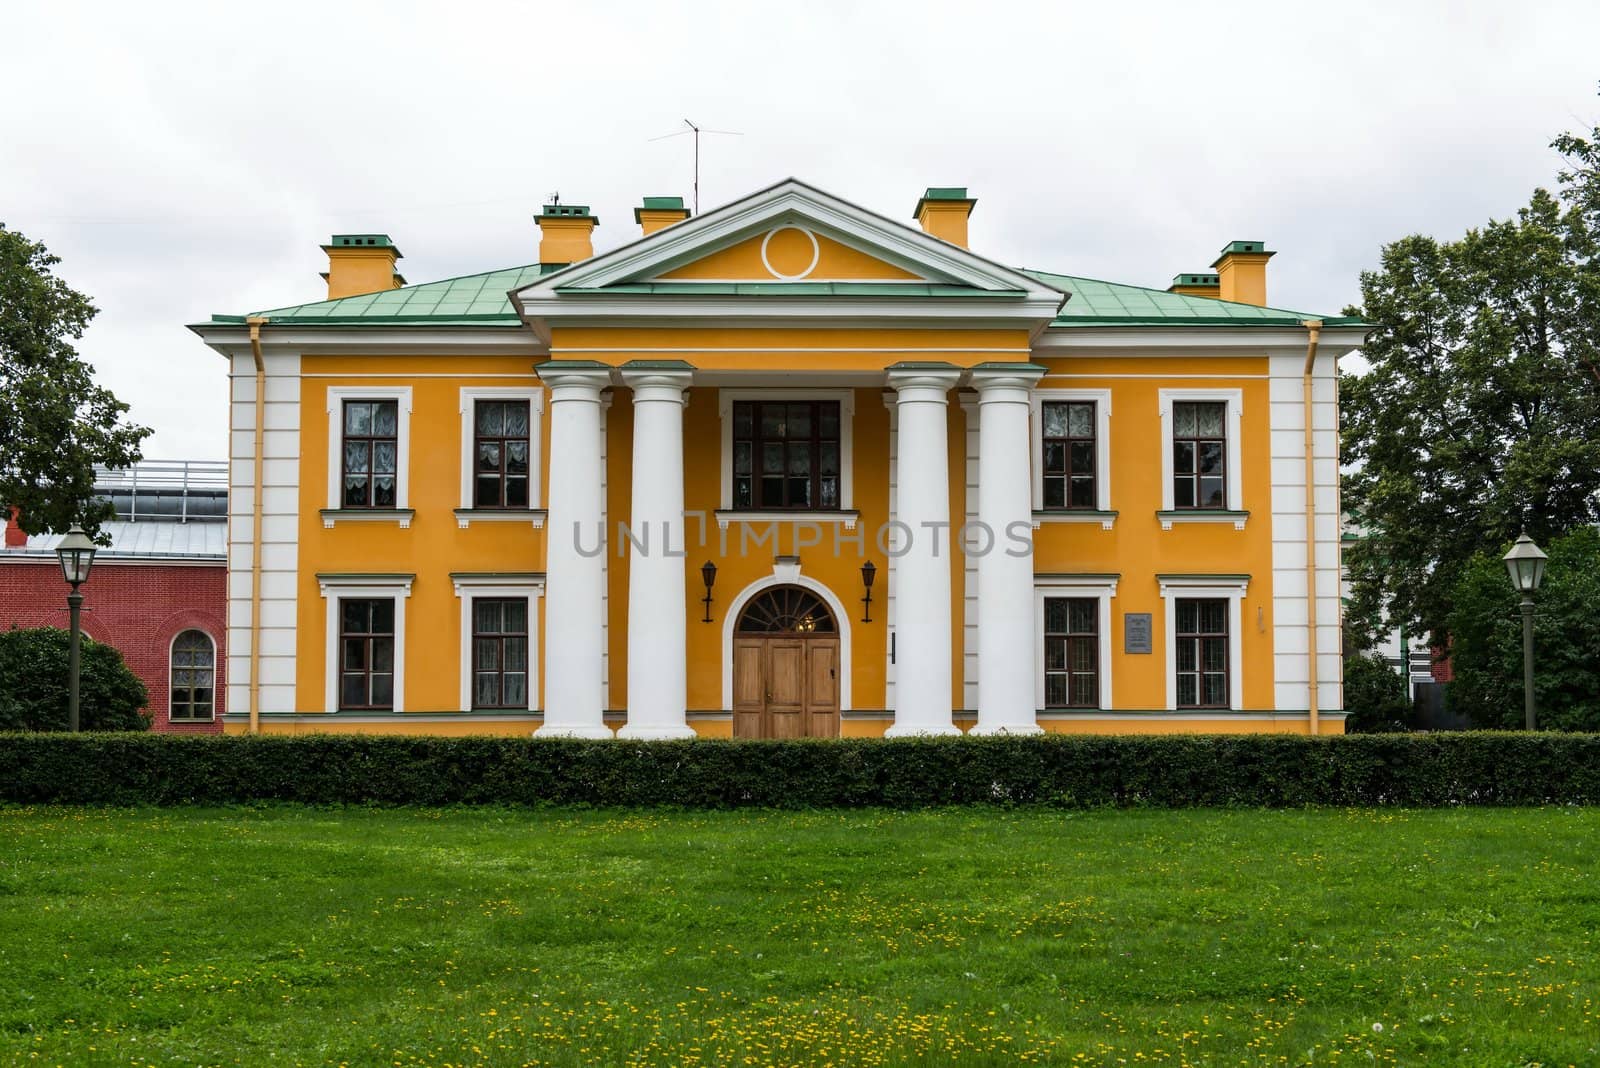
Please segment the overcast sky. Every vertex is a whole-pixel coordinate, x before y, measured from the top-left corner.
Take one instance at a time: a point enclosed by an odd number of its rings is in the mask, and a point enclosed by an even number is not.
[[[1600,123],[1600,3],[1320,4],[1150,3],[561,3],[82,4],[58,1],[0,7],[0,219],[61,255],[60,274],[102,309],[80,349],[153,434],[148,458],[220,458],[226,453],[224,365],[183,324],[324,297],[322,244],[332,232],[388,232],[403,251],[402,271],[412,283],[536,261],[535,211],[552,192],[596,210],[601,251],[636,237],[631,211],[642,195],[690,194],[689,139],[651,141],[689,119],[740,135],[704,139],[701,199],[706,209],[791,175],[901,220],[927,185],[967,185],[979,201],[971,224],[974,250],[1004,262],[1163,288],[1176,272],[1205,269],[1228,239],[1264,239],[1272,249],[1270,303],[1329,314],[1358,298],[1357,272],[1374,264],[1380,245],[1412,231],[1447,236],[1515,210],[1559,165],[1547,145],[1554,133]]]

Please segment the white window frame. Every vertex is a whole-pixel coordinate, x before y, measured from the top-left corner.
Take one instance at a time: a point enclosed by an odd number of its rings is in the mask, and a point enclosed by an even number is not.
[[[1232,522],[1237,529],[1244,529],[1245,522],[1239,513],[1246,512],[1242,489],[1242,426],[1243,390],[1238,388],[1219,388],[1213,389],[1182,388],[1158,390],[1162,451],[1162,528],[1171,529],[1172,522]],[[1226,403],[1226,508],[1216,511],[1197,510],[1180,513],[1176,510],[1173,483],[1173,404],[1177,402],[1211,402],[1220,401]]]
[[[1166,706],[1169,711],[1178,711],[1176,700],[1176,619],[1175,600],[1180,599],[1226,599],[1229,603],[1229,704],[1228,709],[1184,709],[1197,715],[1207,712],[1241,711],[1243,678],[1242,635],[1242,602],[1247,592],[1249,580],[1247,576],[1170,576],[1157,576],[1164,605],[1164,630],[1166,653]]]
[[[544,575],[472,574],[451,575],[455,594],[460,603],[459,629],[460,635],[460,705],[463,712],[473,712],[472,620],[474,600],[478,598],[492,599],[525,598],[528,602],[528,693],[527,712],[538,711],[542,681],[539,636],[539,609],[545,586]],[[513,712],[517,710],[482,710],[485,715],[495,711]]]
[[[544,390],[540,387],[462,387],[459,392],[459,406],[461,425],[460,506],[456,513],[459,528],[467,528],[472,521],[528,521],[532,518],[536,527],[543,527],[543,516],[529,516],[543,510],[542,485],[542,419],[544,404]],[[475,438],[475,407],[478,400],[526,400],[529,404],[530,475],[527,508],[502,510],[478,509],[474,506]]]
[[[219,672],[218,665],[218,646],[215,636],[203,628],[196,626],[187,626],[175,633],[169,641],[167,661],[168,723],[202,723],[215,722],[217,715],[218,694],[217,681]],[[212,686],[211,714],[204,718],[189,717],[183,718],[173,718],[173,656],[177,638],[190,632],[198,633],[207,638],[211,645],[211,669],[213,677]]]
[[[323,513],[324,525],[331,528],[336,520],[397,520],[402,528],[410,526],[409,479],[410,420],[412,409],[412,386],[331,386],[327,388],[328,442],[327,510]],[[342,441],[343,405],[346,400],[392,400],[397,402],[396,465],[396,502],[393,509],[345,509],[342,505]],[[407,513],[396,517],[395,512]]]
[[[326,603],[325,713],[339,714],[339,676],[340,600],[345,599],[391,599],[395,602],[393,713],[404,712],[405,650],[405,605],[411,594],[414,575],[353,574],[349,575],[317,575],[320,592]]]
[[[1112,684],[1112,619],[1111,602],[1117,593],[1120,577],[1109,575],[1035,575],[1035,674],[1036,708],[1039,714],[1069,714],[1091,710],[1085,709],[1047,708],[1045,688],[1045,600],[1053,598],[1095,598],[1098,602],[1099,656],[1099,710],[1108,711],[1114,708]]]
[[[853,389],[817,389],[793,388],[736,389],[720,388],[718,400],[718,410],[721,426],[720,493],[720,511],[733,510],[733,406],[735,402],[764,400],[811,401],[834,401],[840,405],[840,492],[838,509],[799,511],[751,512],[751,518],[782,520],[823,517],[854,510],[853,433],[855,394]],[[852,519],[846,523],[847,528],[854,528]]]
[[[1100,521],[1102,517],[1090,512],[1061,509],[1045,510],[1043,492],[1043,432],[1042,409],[1045,402],[1087,401],[1096,404],[1096,511],[1102,513],[1111,512],[1111,456],[1110,422],[1112,411],[1111,389],[1036,388],[1030,393],[1032,469],[1032,508],[1037,518],[1049,521]]]

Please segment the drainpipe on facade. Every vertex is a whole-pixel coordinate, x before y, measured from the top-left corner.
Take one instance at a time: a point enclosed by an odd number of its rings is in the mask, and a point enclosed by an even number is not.
[[[265,368],[260,341],[260,330],[269,320],[265,317],[249,317],[246,321],[249,328],[249,337],[255,372],[255,397],[253,434],[252,533],[251,598],[249,652],[249,734],[259,734],[259,673],[262,528],[263,510],[265,379]]]
[[[1317,634],[1317,568],[1315,556],[1315,500],[1313,414],[1313,370],[1323,323],[1319,320],[1306,320],[1302,325],[1308,329],[1308,346],[1302,376],[1305,464],[1306,567],[1308,622],[1308,719],[1309,733],[1314,736],[1319,734],[1319,684]]]

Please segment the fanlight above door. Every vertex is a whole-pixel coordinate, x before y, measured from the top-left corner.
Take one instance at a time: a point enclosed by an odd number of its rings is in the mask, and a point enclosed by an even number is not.
[[[762,592],[748,603],[739,618],[737,632],[741,634],[792,634],[797,635],[818,634],[835,635],[837,628],[831,612],[820,598],[804,588],[792,586],[780,586]]]

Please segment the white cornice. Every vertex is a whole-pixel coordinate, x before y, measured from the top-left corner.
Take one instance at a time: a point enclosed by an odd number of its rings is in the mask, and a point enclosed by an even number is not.
[[[1238,354],[1236,350],[1276,350],[1305,352],[1308,334],[1304,327],[1272,327],[1164,326],[1145,324],[1131,324],[1127,326],[1088,327],[1051,327],[1034,339],[1034,355],[1042,357],[1069,355],[1084,351],[1137,350],[1139,354],[1159,355],[1166,353],[1192,355],[1198,350],[1235,350],[1225,354]],[[1321,331],[1320,352],[1340,356],[1360,348],[1370,327],[1329,327]]]
[[[289,325],[275,326],[269,322],[263,328],[260,339],[264,355],[283,351],[299,355],[316,355],[320,353],[392,355],[418,354],[459,355],[507,355],[535,357],[547,354],[549,347],[523,325],[487,327],[433,326],[420,325],[403,327],[321,326]],[[248,328],[241,324],[200,324],[189,327],[212,349],[226,356],[248,356],[250,352]]]

